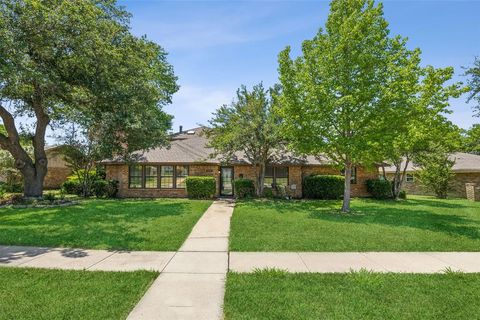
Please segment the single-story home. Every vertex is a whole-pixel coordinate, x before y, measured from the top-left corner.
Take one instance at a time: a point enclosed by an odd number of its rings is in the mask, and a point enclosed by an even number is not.
[[[455,161],[455,163],[452,168],[453,173],[455,174],[451,184],[451,190],[450,194],[453,196],[466,198],[466,183],[473,183],[480,187],[480,155],[456,152],[450,155],[450,160]],[[422,169],[411,162],[407,165],[406,178],[403,186],[407,194],[414,194],[425,195],[432,194],[425,190],[415,174]],[[395,172],[395,166],[384,167],[387,178],[391,180]],[[402,163],[402,171],[403,169],[406,163]]]
[[[204,127],[178,132],[171,136],[171,144],[169,148],[158,148],[135,154],[137,160],[133,163],[128,164],[119,159],[104,161],[107,179],[114,179],[119,181],[119,197],[186,197],[185,180],[186,176],[211,176],[215,177],[217,184],[216,196],[234,196],[233,179],[240,178],[255,179],[255,172],[246,158],[239,153],[229,162],[225,163],[218,158],[212,158],[213,149],[208,147],[208,141],[203,133]],[[284,156],[266,169],[265,186],[270,187],[283,188],[291,197],[302,198],[302,181],[305,176],[313,174],[342,174],[339,170],[333,167],[326,158],[312,156],[302,157]],[[366,180],[377,178],[378,174],[377,168],[368,169],[361,167],[356,167],[352,179],[352,196],[369,196],[366,187]]]
[[[62,146],[52,146],[45,149],[47,157],[47,174],[44,181],[44,189],[57,189],[61,187],[62,183],[66,181],[68,176],[72,175],[72,170],[67,164],[61,151]]]

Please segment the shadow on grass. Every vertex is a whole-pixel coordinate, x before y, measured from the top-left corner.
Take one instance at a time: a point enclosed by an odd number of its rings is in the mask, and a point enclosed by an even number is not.
[[[91,248],[116,249],[129,249],[140,243],[144,243],[150,239],[142,235],[149,232],[154,232],[151,226],[163,223],[162,218],[180,216],[191,213],[189,202],[173,201],[112,201],[98,200],[85,202],[77,206],[71,207],[15,209],[7,209],[0,213],[0,244],[6,244],[71,246]],[[162,232],[161,227],[157,232]]]
[[[352,202],[352,214],[341,214],[339,210],[342,201],[322,200],[299,200],[295,201],[275,200],[251,201],[241,204],[260,211],[269,209],[273,209],[280,214],[306,214],[309,219],[321,220],[330,222],[348,224],[380,225],[389,226],[396,228],[406,227],[448,234],[454,236],[461,236],[480,241],[480,212],[477,220],[459,212],[455,212],[455,209],[474,210],[480,207],[475,205],[461,204],[454,200],[450,203],[445,203],[446,200],[424,199],[414,199],[406,201],[381,201],[370,199],[362,199]]]

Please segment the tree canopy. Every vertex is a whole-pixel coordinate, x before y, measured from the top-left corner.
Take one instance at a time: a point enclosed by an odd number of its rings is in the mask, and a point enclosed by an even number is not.
[[[477,103],[474,107],[476,111],[476,115],[480,117],[480,58],[476,57],[473,66],[468,69],[467,68],[466,75],[470,77],[469,78],[468,84],[469,84],[471,90],[468,99],[468,101],[473,100]]]
[[[243,153],[254,168],[256,176],[256,188],[258,196],[262,194],[265,174],[265,168],[268,163],[274,160],[282,146],[282,140],[278,130],[280,120],[274,110],[276,98],[280,89],[277,87],[266,90],[262,84],[256,84],[251,91],[242,85],[237,91],[237,98],[229,105],[223,105],[213,114],[213,118],[209,121],[210,127],[206,132],[210,142],[210,146],[214,148],[215,154],[221,156],[226,163],[235,160],[237,151]]]
[[[167,131],[171,126],[171,116],[162,111],[162,106],[171,102],[172,95],[178,88],[172,66],[167,61],[167,53],[158,45],[142,37],[134,37],[129,30],[129,14],[113,0],[0,0],[0,115],[8,134],[0,133],[0,148],[9,151],[15,159],[16,165],[25,178],[25,194],[29,196],[40,196],[47,165],[45,150],[45,135],[48,124],[53,127],[71,121],[79,123],[95,133],[97,139],[102,141],[104,155],[127,154],[134,150],[150,148],[167,142]],[[19,125],[14,118],[19,115],[33,118],[34,129],[31,135],[34,152],[31,158],[19,143]]]

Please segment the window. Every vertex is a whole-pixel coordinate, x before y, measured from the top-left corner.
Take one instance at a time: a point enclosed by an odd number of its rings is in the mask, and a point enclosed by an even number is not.
[[[152,189],[163,188],[167,189],[176,188],[182,189],[186,187],[185,181],[189,171],[189,167],[185,165],[173,166],[131,165],[129,168],[129,188],[141,188]]]
[[[351,184],[356,184],[357,182],[357,168],[355,167],[352,168],[351,177]],[[341,172],[341,175],[344,176],[345,174],[345,170],[344,168]]]
[[[414,182],[415,178],[414,180],[414,175],[412,174],[406,174],[406,182]]]
[[[174,186],[174,166],[161,166],[160,186],[162,188],[173,188]]]
[[[145,177],[145,188],[157,188],[158,186],[158,168],[155,166],[146,166],[144,167]]]
[[[142,166],[140,165],[131,165],[129,168],[129,188],[142,188]]]
[[[267,166],[265,170],[264,186],[267,187],[272,187],[287,186],[288,184],[288,167],[279,167]]]
[[[186,187],[186,183],[185,182],[188,175],[188,166],[176,166],[176,188],[184,188]]]

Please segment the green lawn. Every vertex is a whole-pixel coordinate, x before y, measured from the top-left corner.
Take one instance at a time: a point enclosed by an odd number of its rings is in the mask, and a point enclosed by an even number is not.
[[[227,320],[252,319],[418,319],[478,319],[480,314],[480,274],[383,274],[363,272],[344,274],[289,274],[271,271],[265,271],[252,274],[244,274],[230,273],[227,279],[224,311]]]
[[[457,199],[440,200],[428,197],[412,197],[405,201],[381,201],[369,199],[353,199],[352,204],[352,214],[344,215],[340,214],[338,208],[342,204],[338,201],[319,201],[251,200],[237,203],[231,223],[230,248],[233,251],[480,251],[480,203]]]
[[[0,319],[125,319],[129,313],[140,299],[158,274],[154,272],[139,271],[135,272],[96,272],[31,269],[2,267],[0,273]]]
[[[87,200],[78,205],[67,207],[19,209],[8,208],[0,209],[0,245],[56,246],[101,249],[120,249],[137,250],[174,251],[178,249],[184,241],[199,218],[212,202],[183,199],[162,199],[160,200]]]

